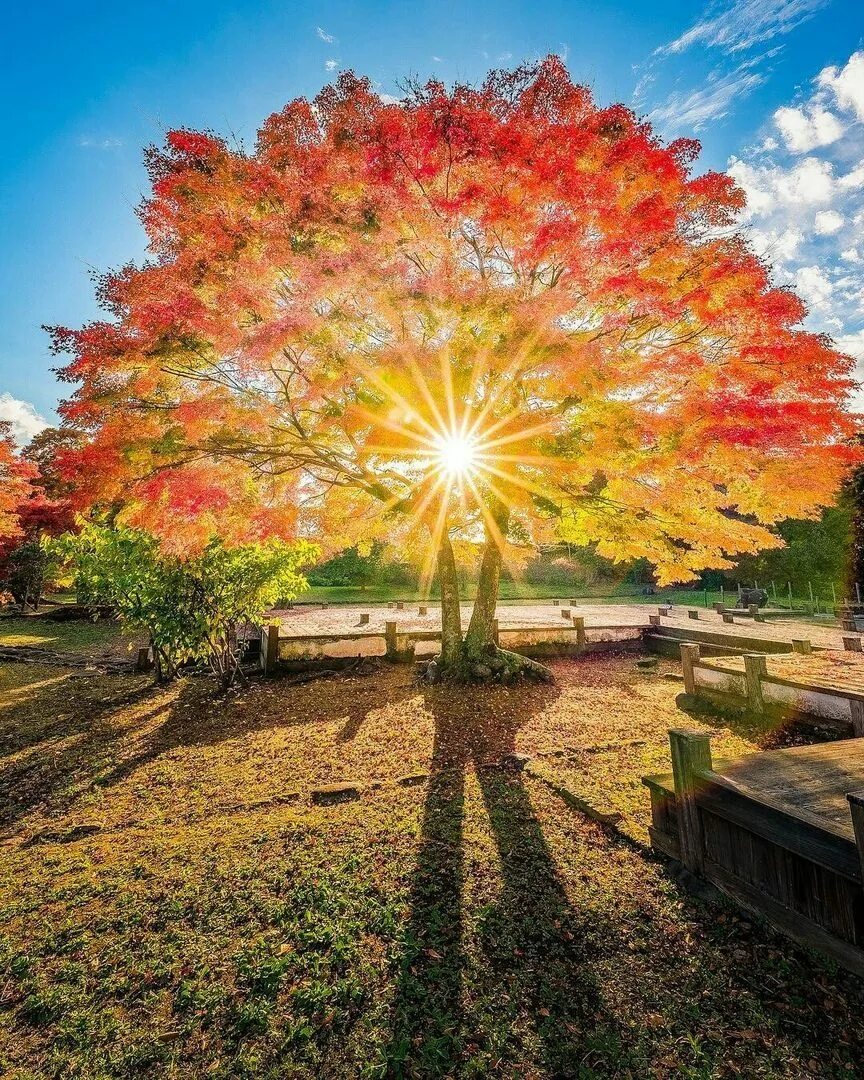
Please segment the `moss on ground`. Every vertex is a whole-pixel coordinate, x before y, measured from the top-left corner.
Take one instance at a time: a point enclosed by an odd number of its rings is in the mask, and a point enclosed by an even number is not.
[[[418,688],[407,667],[298,685],[262,682],[220,704],[202,679],[157,690],[144,678],[74,677],[50,668],[0,668],[0,1072],[13,1078],[304,1077],[854,1077],[864,1064],[864,994],[857,982],[729,907],[707,905],[686,895],[644,845],[649,803],[639,776],[667,766],[666,729],[683,721],[673,702],[680,685],[637,672],[632,658],[555,662],[556,686]],[[624,815],[624,836],[588,822],[539,781],[492,765],[513,751],[538,756],[555,776],[612,799]],[[717,726],[715,754],[732,755],[783,740],[783,733]],[[307,797],[313,786],[351,779],[363,788],[360,799],[320,808]]]

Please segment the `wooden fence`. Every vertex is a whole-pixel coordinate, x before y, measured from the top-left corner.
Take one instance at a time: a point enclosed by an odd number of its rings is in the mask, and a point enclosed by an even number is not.
[[[746,705],[752,712],[789,718],[799,715],[804,718],[823,720],[848,726],[855,736],[864,736],[864,684],[860,689],[812,683],[802,679],[788,677],[768,671],[766,656],[762,653],[743,653],[743,671],[731,670],[728,662],[702,658],[700,644],[682,642],[680,646],[685,692],[694,697]],[[809,643],[795,641],[794,647],[802,652],[809,651]]]
[[[441,629],[412,629],[401,627],[394,621],[388,621],[383,632],[371,629],[292,635],[284,634],[276,621],[263,629],[261,653],[262,665],[267,672],[275,670],[279,665],[293,666],[322,661],[349,661],[361,657],[381,657],[400,663],[431,656],[440,651]],[[559,627],[499,627],[496,633],[500,646],[533,658],[575,656],[612,649],[642,651],[644,626],[601,625],[586,627],[582,617],[574,617],[568,623]]]

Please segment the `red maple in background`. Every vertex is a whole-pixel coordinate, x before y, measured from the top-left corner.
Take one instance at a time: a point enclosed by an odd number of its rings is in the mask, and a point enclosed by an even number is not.
[[[0,547],[12,543],[23,534],[21,515],[33,493],[31,481],[37,472],[36,467],[21,458],[11,434],[11,424],[0,421]]]

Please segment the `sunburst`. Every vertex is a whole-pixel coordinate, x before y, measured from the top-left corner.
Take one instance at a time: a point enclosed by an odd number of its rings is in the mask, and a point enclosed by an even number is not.
[[[456,431],[442,433],[437,436],[431,462],[433,468],[460,483],[473,476],[480,469],[482,454],[479,442],[475,437]]]

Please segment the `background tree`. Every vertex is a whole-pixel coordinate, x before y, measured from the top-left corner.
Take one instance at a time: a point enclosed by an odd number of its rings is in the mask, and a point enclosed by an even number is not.
[[[31,482],[36,472],[35,468],[22,459],[11,436],[11,426],[8,422],[0,421],[0,549],[22,535],[21,518],[22,511],[33,493]]]
[[[62,375],[79,386],[62,412],[90,438],[77,459],[84,501],[123,502],[123,519],[185,547],[217,531],[237,537],[295,534],[335,539],[338,547],[385,534],[425,551],[424,574],[437,570],[442,602],[442,664],[458,671],[490,648],[498,585],[508,541],[593,543],[600,557],[650,560],[661,582],[691,579],[703,566],[731,567],[730,555],[780,544],[775,525],[786,516],[808,517],[829,501],[852,457],[847,403],[854,364],[824,337],[799,329],[805,307],[789,290],[771,287],[769,271],[732,227],[745,198],[728,175],[690,173],[700,146],[686,138],[666,144],[621,104],[600,109],[554,56],[541,63],[490,74],[482,87],[414,85],[399,104],[382,102],[366,80],[345,73],[311,103],[299,98],[265,121],[253,151],[237,150],[212,134],[177,130],[146,156],[153,191],[140,210],[150,241],[152,261],[105,276],[100,297],[112,317],[77,330],[55,329],[54,346],[74,356]],[[463,644],[454,540],[480,545],[478,594]]]
[[[25,471],[30,480],[25,493],[17,505],[17,529],[14,535],[0,538],[0,578],[22,609],[31,606],[37,610],[44,590],[56,583],[53,576],[58,565],[41,539],[56,536],[73,527],[74,521],[71,499],[74,484],[62,476],[60,470],[63,453],[80,447],[81,435],[70,429],[46,428],[35,436],[17,456],[18,468]]]
[[[851,527],[848,564],[849,568],[847,595],[855,601],[858,595],[858,589],[864,599],[864,466],[860,466],[853,473],[848,484],[848,500],[850,505]]]

